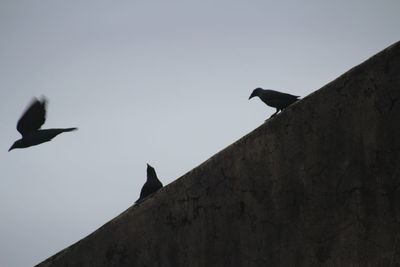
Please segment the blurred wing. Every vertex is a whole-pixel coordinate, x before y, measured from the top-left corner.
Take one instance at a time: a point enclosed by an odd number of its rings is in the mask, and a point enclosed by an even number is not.
[[[30,132],[38,130],[44,123],[46,118],[46,99],[43,98],[41,101],[35,98],[34,98],[30,105],[28,107],[19,120],[17,124],[17,130],[22,134],[20,135],[24,136],[30,133]]]

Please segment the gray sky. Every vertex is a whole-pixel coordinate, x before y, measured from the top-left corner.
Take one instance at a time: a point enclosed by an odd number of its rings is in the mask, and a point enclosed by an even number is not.
[[[126,209],[135,201],[146,178],[146,163],[153,165],[164,185],[170,183],[264,122],[275,111],[257,99],[247,100],[254,87],[271,88],[302,96],[306,96],[399,39],[400,17],[400,0],[354,1],[272,1],[250,0],[155,1],[133,0],[107,1],[1,0],[0,5],[0,117],[1,121],[0,142],[0,266],[14,267],[34,265],[87,235]],[[60,135],[50,142],[35,147],[7,152],[12,143],[20,137],[14,126],[32,97],[42,95],[49,99],[48,114],[44,128],[61,127],[79,127],[78,131]]]

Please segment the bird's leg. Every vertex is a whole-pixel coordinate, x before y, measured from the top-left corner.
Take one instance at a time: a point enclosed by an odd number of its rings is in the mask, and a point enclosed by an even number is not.
[[[277,108],[275,113],[270,116],[270,118],[274,117],[279,111],[279,109]]]

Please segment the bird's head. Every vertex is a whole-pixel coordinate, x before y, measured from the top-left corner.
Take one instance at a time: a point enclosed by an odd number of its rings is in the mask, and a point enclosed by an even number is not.
[[[15,141],[11,147],[10,147],[8,151],[10,151],[17,148],[23,148],[24,146],[24,145],[21,139],[16,141]]]
[[[259,88],[254,89],[249,98],[250,99],[256,96],[259,96],[263,90],[264,89],[257,87]]]
[[[153,178],[157,178],[157,176],[154,168],[148,164],[147,165],[147,178],[149,179]]]

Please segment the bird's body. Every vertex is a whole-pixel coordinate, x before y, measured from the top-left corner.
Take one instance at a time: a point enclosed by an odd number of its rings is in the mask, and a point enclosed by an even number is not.
[[[159,180],[156,173],[154,168],[148,164],[147,165],[147,180],[143,186],[141,190],[139,199],[135,202],[137,203],[141,202],[143,199],[152,194],[164,186],[162,184]]]
[[[61,133],[66,132],[77,130],[77,128],[62,128],[56,129],[58,128],[54,129],[50,129],[38,130],[31,133],[16,141],[19,145],[18,149],[19,148],[25,148],[31,146],[38,145],[42,143],[47,142],[51,140],[56,136]]]
[[[280,111],[284,110],[284,109],[298,100],[299,96],[297,96],[269,89],[255,88],[249,98],[250,99],[253,97],[257,96],[267,105],[276,108],[276,112],[270,117],[272,117],[278,113]]]
[[[24,113],[19,120],[17,124],[17,130],[22,134],[22,138],[14,142],[14,144],[10,147],[9,151],[16,148],[24,148],[41,144],[49,141],[59,134],[65,132],[77,130],[77,128],[65,128],[43,129],[39,128],[44,124],[45,120],[46,112],[46,99],[39,100],[35,98],[34,99],[31,104]]]

